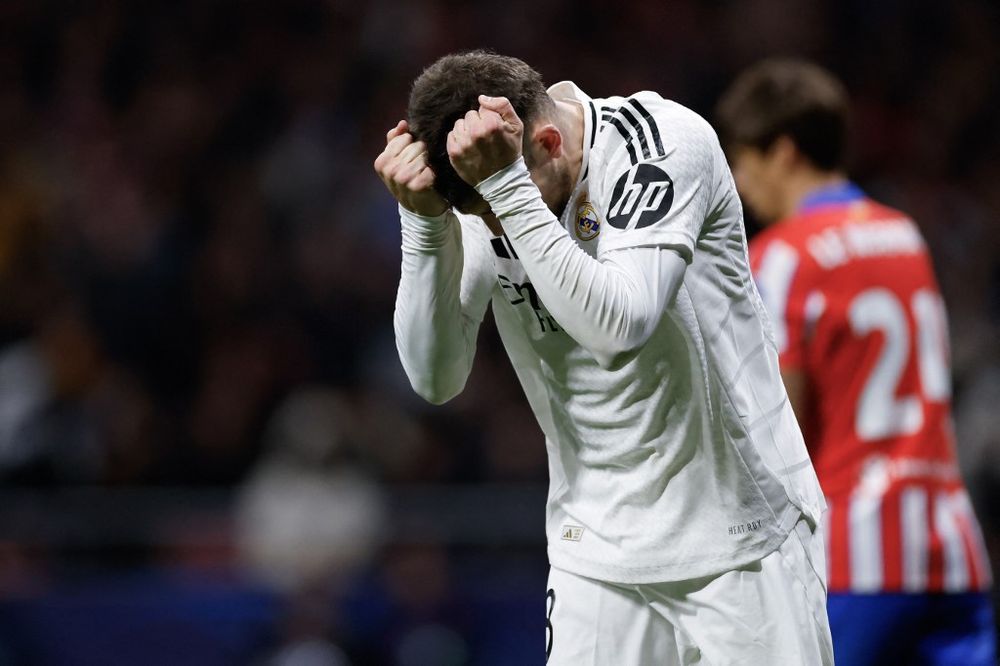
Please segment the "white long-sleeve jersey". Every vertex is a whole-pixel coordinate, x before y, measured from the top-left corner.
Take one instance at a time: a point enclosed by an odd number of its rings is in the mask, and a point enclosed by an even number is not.
[[[431,402],[442,403],[461,391],[472,367],[478,326],[491,303],[501,337],[547,442],[550,474],[546,527],[551,565],[580,575],[620,583],[664,582],[710,575],[745,565],[776,550],[801,515],[816,525],[824,506],[819,486],[780,378],[774,340],[748,268],[741,207],[723,154],[711,126],[690,110],[648,91],[625,98],[592,99],[568,81],[549,88],[551,96],[581,104],[586,121],[580,179],[560,220],[548,210],[521,159],[476,186],[501,221],[506,234],[494,238],[480,219],[450,212],[438,218],[421,218],[401,208],[403,261],[395,315],[397,344],[402,364],[416,391]]]

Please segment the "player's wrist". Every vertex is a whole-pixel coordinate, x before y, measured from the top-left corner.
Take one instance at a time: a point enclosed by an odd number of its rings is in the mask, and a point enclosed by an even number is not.
[[[501,218],[522,209],[525,204],[540,194],[531,178],[523,157],[519,156],[517,160],[482,181],[475,187],[496,215]]]
[[[525,163],[523,156],[519,156],[513,162],[480,181],[474,188],[489,202],[491,196],[495,195],[505,184],[523,174],[528,174],[528,170]]]

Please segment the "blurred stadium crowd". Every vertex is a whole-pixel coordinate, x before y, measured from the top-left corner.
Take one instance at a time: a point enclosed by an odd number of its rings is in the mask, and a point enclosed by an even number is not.
[[[421,68],[446,52],[483,45],[526,59],[552,83],[568,77],[595,96],[653,89],[710,117],[717,95],[741,67],[770,54],[814,57],[844,79],[855,101],[854,175],[875,196],[914,215],[929,242],[950,311],[960,455],[995,558],[1000,558],[1000,150],[1000,9],[986,0],[822,0],[559,2],[173,0],[169,2],[5,0],[0,9],[0,497],[0,663],[68,663],[36,625],[73,618],[61,635],[71,644],[126,660],[120,642],[100,647],[93,626],[103,609],[129,632],[145,631],[139,619],[116,616],[116,599],[174,599],[172,625],[141,603],[160,641],[196,626],[178,623],[192,608],[203,633],[183,646],[200,663],[531,663],[541,655],[545,566],[541,515],[547,471],[543,442],[493,330],[483,331],[476,369],[463,396],[439,409],[412,396],[396,360],[391,322],[399,258],[397,209],[371,171],[387,129],[404,115],[409,83]],[[529,537],[507,543],[475,536],[493,521],[524,522]],[[459,525],[436,526],[435,515],[461,504],[474,515]],[[134,655],[144,663],[172,663],[170,650],[150,658],[139,640]],[[463,495],[466,484],[484,484],[499,494]],[[123,572],[153,573],[121,588]],[[408,527],[398,517],[420,505]]]

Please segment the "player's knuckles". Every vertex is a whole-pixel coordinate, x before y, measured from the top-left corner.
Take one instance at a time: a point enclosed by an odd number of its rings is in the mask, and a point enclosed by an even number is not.
[[[400,168],[396,175],[396,181],[402,185],[409,185],[419,173],[422,167],[410,164]]]
[[[394,181],[398,181],[400,177],[404,174],[405,163],[399,160],[398,157],[394,157],[387,162],[383,167],[383,176],[388,179]]]
[[[410,174],[410,170],[408,166],[403,164],[397,166],[394,170],[393,175],[393,180],[401,184],[405,183]]]
[[[422,151],[418,144],[409,144],[399,155],[399,160],[404,163],[410,162],[419,157]]]
[[[502,116],[494,111],[490,111],[488,115],[488,126],[491,133],[500,133],[504,131],[505,127],[505,122]]]
[[[492,145],[500,132],[497,128],[487,127],[482,130],[478,135],[475,140],[476,145],[481,148]]]
[[[422,179],[420,180],[414,180],[410,186],[410,194],[415,197],[426,197],[432,192],[432,183]]]
[[[414,174],[407,182],[406,187],[411,194],[417,195],[426,194],[430,188],[432,182],[418,174]]]
[[[382,169],[388,166],[396,159],[397,152],[392,145],[387,145],[380,154],[376,157],[376,162]]]
[[[471,142],[480,142],[484,139],[490,136],[492,132],[488,124],[484,122],[477,125],[474,132],[470,132],[470,138]]]
[[[488,119],[485,120],[485,124],[488,130],[491,134],[500,133],[503,129],[503,122],[501,117],[494,112],[490,112]]]
[[[419,172],[417,169],[405,169],[399,175],[397,181],[402,186],[409,190],[414,189],[414,183]]]
[[[410,184],[411,189],[417,192],[424,192],[432,189],[434,180],[433,174],[426,170],[424,170],[413,179]]]
[[[377,156],[373,163],[375,170],[382,175],[389,166],[391,162],[391,157],[385,152],[383,152]]]
[[[423,164],[411,163],[401,169],[397,177],[398,180],[402,183],[406,183],[411,184],[415,181],[417,177],[425,168]]]
[[[392,139],[387,146],[386,152],[394,155],[400,152],[413,141],[413,137],[408,133],[404,133]]]

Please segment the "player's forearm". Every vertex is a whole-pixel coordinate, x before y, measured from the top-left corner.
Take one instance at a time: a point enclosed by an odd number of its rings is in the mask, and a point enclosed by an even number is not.
[[[481,183],[478,188],[502,223],[543,303],[556,320],[577,342],[590,351],[598,362],[607,367],[643,346],[658,324],[666,304],[673,296],[683,274],[684,262],[677,256],[677,262],[659,260],[659,253],[667,251],[649,247],[616,252],[603,262],[592,258],[574,243],[545,204],[521,161]],[[664,271],[678,271],[678,275],[667,275]]]
[[[399,357],[412,386],[421,397],[435,404],[443,403],[461,392],[469,375],[475,350],[475,330],[469,331],[470,326],[462,312],[460,294],[463,264],[463,253],[460,224],[451,213],[435,218],[421,218],[401,208],[402,244],[402,266],[394,316],[394,326]]]

